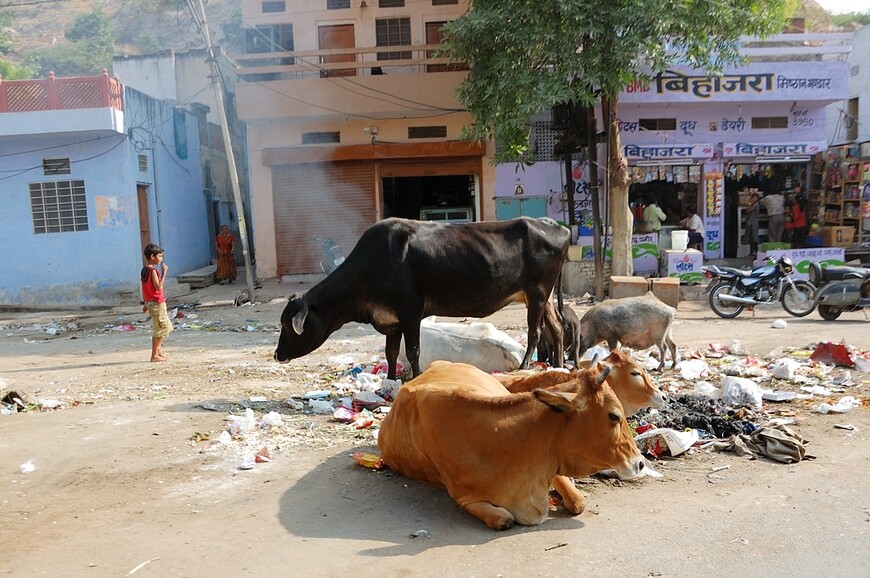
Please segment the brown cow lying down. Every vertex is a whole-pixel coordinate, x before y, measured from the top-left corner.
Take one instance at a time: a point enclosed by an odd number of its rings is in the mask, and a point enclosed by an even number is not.
[[[533,392],[512,394],[492,376],[466,364],[436,361],[426,371],[402,387],[379,432],[378,445],[386,464],[406,477],[444,488],[462,508],[498,531],[510,528],[513,524],[538,525],[546,519],[549,509],[549,487],[553,480],[567,510],[575,515],[584,511],[585,501],[568,476],[584,476],[606,469],[615,469],[620,476],[633,477],[643,468],[643,462],[626,422],[621,404],[606,381],[608,369],[596,367],[579,371],[575,380],[561,385],[558,391],[538,389]]]
[[[622,404],[627,417],[646,407],[660,408],[664,406],[664,395],[651,379],[649,375],[639,363],[627,354],[615,348],[601,363],[610,369],[607,381]],[[537,388],[546,388],[572,380],[578,372],[558,369],[545,370],[521,370],[508,373],[494,374],[492,375],[512,393],[532,391]],[[580,367],[589,367],[591,361],[585,360],[580,362]]]

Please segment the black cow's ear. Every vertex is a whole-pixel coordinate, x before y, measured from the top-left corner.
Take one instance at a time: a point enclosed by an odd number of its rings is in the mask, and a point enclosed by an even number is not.
[[[293,317],[292,322],[292,326],[294,331],[297,335],[301,335],[303,331],[304,323],[308,313],[308,307],[306,302],[302,301],[299,312]]]

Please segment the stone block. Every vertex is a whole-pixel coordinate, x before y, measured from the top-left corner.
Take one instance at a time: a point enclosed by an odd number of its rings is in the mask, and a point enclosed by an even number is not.
[[[649,289],[649,282],[647,278],[636,276],[611,276],[609,286],[609,298],[613,299],[629,297],[639,297],[645,295]]]
[[[657,298],[666,304],[677,309],[680,299],[680,294],[681,290],[679,277],[667,277],[665,278],[657,278],[651,280],[651,290]]]

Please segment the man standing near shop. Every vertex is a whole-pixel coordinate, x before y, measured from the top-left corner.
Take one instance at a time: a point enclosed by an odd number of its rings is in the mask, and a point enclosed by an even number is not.
[[[784,198],[781,192],[767,193],[762,200],[761,198],[760,204],[765,208],[769,218],[767,228],[767,242],[781,242],[783,234],[785,222],[784,207]]]
[[[643,212],[643,220],[647,225],[649,232],[659,232],[661,229],[662,223],[667,217],[665,213],[657,205],[655,199],[649,198],[646,206]]]

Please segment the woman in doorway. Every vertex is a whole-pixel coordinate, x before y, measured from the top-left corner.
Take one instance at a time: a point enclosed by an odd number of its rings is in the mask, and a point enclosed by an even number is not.
[[[217,245],[218,259],[216,277],[220,284],[231,283],[235,281],[237,274],[234,253],[234,237],[226,225],[222,225],[216,240]]]
[[[791,248],[798,248],[802,247],[806,237],[807,229],[807,216],[803,196],[799,193],[792,198],[790,209],[790,221],[784,226],[791,232]]]

